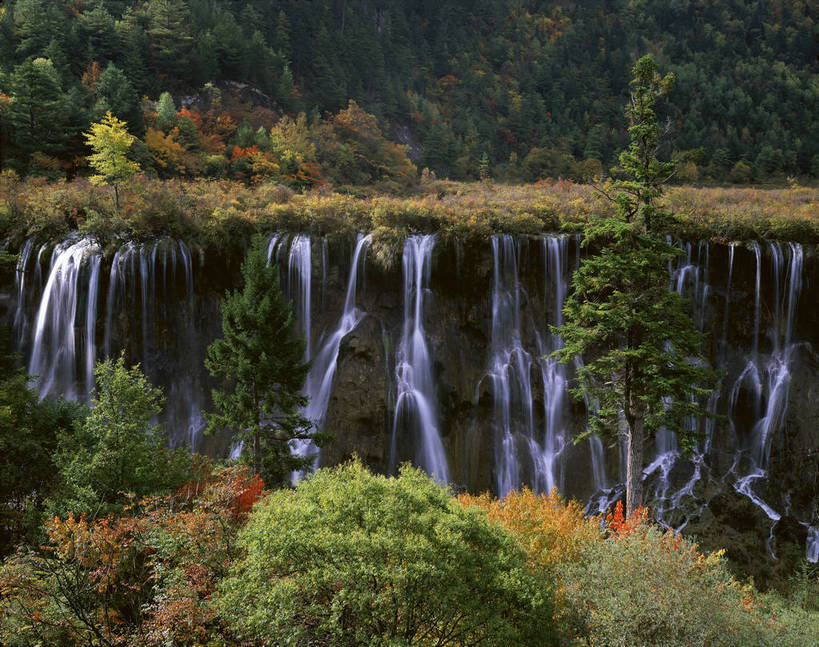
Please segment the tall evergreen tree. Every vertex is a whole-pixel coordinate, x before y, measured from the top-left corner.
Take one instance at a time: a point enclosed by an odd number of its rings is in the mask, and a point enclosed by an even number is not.
[[[319,445],[323,439],[313,432],[311,423],[300,414],[307,401],[302,392],[309,367],[303,360],[305,342],[298,334],[290,303],[286,300],[280,288],[277,268],[267,263],[265,242],[257,235],[242,267],[243,289],[227,293],[222,305],[222,323],[223,337],[214,341],[209,347],[205,364],[210,373],[224,380],[223,386],[213,391],[213,398],[219,413],[208,415],[208,430],[227,429],[235,432],[234,438],[244,443],[243,454],[256,472],[270,485],[286,483],[291,472],[309,466],[313,459],[294,454],[291,442],[312,440]]]
[[[128,77],[117,67],[111,62],[100,76],[95,89],[98,99],[98,106],[101,112],[110,111],[117,117],[127,122],[130,130],[134,135],[141,136],[144,132],[144,124],[142,110],[138,96]]]
[[[15,144],[22,158],[27,159],[33,152],[37,151],[50,155],[57,155],[63,150],[67,134],[65,126],[66,107],[64,96],[58,76],[50,60],[41,58],[24,62],[15,69],[10,82],[11,98],[8,113],[8,121],[11,127]]]
[[[617,441],[624,435],[627,447],[626,503],[629,514],[642,503],[643,448],[646,441],[662,428],[675,432],[683,448],[692,449],[698,437],[686,419],[703,414],[701,402],[710,393],[715,374],[700,357],[703,337],[694,327],[685,299],[669,290],[668,265],[680,252],[664,240],[674,216],[656,205],[664,183],[671,176],[675,164],[658,160],[656,155],[661,133],[654,109],[656,98],[669,90],[674,77],[659,77],[652,59],[646,55],[633,68],[632,99],[626,110],[630,125],[631,144],[620,156],[620,164],[628,179],[616,182],[606,194],[618,205],[615,215],[590,219],[584,230],[584,245],[599,248],[599,252],[585,259],[573,279],[573,292],[565,304],[566,323],[556,330],[566,344],[554,354],[564,363],[580,355],[590,360],[578,370],[576,393],[598,404],[591,413],[587,433],[599,433]]]

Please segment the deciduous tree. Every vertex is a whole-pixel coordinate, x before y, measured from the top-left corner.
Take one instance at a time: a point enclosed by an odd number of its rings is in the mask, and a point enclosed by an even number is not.
[[[396,647],[547,646],[555,644],[550,584],[527,566],[525,554],[499,526],[490,522],[480,510],[460,507],[446,491],[420,470],[406,465],[396,479],[373,475],[357,462],[333,469],[321,470],[298,485],[297,491],[276,490],[255,507],[238,541],[245,554],[220,587],[217,603],[225,620],[243,636],[263,644],[278,644],[284,635],[292,645],[390,645]]]
[[[90,178],[93,184],[106,184],[114,187],[116,207],[119,211],[119,185],[127,180],[139,170],[139,165],[135,162],[128,159],[127,154],[135,139],[127,130],[127,124],[114,116],[109,110],[100,122],[92,124],[90,132],[85,134],[86,140],[95,153],[88,157],[89,164],[97,173]]]
[[[74,434],[63,439],[56,459],[63,483],[63,489],[53,506],[58,514],[67,512],[100,514],[121,508],[125,495],[143,496],[173,489],[184,483],[190,458],[187,452],[169,450],[164,431],[153,422],[161,412],[163,399],[161,391],[148,382],[138,365],[127,367],[121,355],[116,361],[107,360],[98,364],[95,370],[96,384],[90,413]]]

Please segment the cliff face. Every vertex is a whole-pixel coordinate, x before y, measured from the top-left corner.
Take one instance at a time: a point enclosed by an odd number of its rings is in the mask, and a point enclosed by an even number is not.
[[[514,238],[502,235],[482,244],[441,243],[431,237],[413,236],[407,242],[401,264],[386,271],[367,258],[369,239],[333,240],[284,235],[272,237],[269,249],[309,343],[313,366],[307,386],[311,414],[333,438],[317,457],[320,465],[332,465],[356,453],[378,471],[391,472],[403,461],[412,460],[457,487],[503,493],[523,483],[542,491],[555,487],[599,510],[621,494],[621,452],[594,439],[576,445],[571,441],[585,423],[586,406],[567,395],[573,369],[544,358],[561,343],[548,328],[558,323],[579,249],[575,238]],[[819,333],[819,267],[815,248],[775,243],[730,246],[696,242],[681,245],[684,252],[668,284],[691,299],[695,322],[708,334],[708,354],[724,373],[720,388],[707,406],[719,417],[691,422],[704,434],[698,452],[684,461],[672,435],[661,435],[647,447],[646,490],[660,519],[675,526],[688,525],[707,543],[715,527],[734,535],[735,559],[750,562],[773,528],[768,550],[782,554],[790,544],[816,551],[813,527],[819,526],[819,357],[814,351]],[[168,425],[176,443],[191,442],[195,448],[217,454],[228,452],[230,439],[202,438],[200,410],[209,406],[210,381],[202,366],[206,346],[219,332],[218,297],[238,279],[239,258],[207,257],[177,241],[163,240],[145,246],[126,245],[109,260],[90,242],[71,241],[54,248],[32,244],[25,247],[9,312],[20,347],[46,393],[85,397],[92,360],[125,349],[129,360],[142,362],[150,378],[163,386],[168,398]]]

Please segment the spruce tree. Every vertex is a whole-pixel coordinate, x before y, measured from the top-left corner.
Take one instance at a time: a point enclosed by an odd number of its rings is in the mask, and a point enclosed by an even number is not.
[[[631,144],[618,158],[626,179],[616,182],[603,192],[617,205],[613,217],[592,218],[585,227],[583,245],[600,250],[584,260],[573,278],[573,292],[564,306],[566,324],[555,330],[566,344],[554,354],[564,363],[580,355],[589,361],[578,370],[575,392],[598,404],[590,414],[587,433],[597,433],[615,440],[625,435],[627,454],[626,506],[629,514],[642,503],[643,448],[646,441],[662,428],[675,432],[682,447],[690,451],[696,445],[697,435],[685,419],[703,414],[701,403],[711,391],[715,373],[700,358],[703,336],[694,327],[686,301],[678,294],[669,291],[668,265],[680,251],[665,241],[675,217],[658,206],[663,184],[673,173],[674,163],[659,161],[657,154],[662,132],[654,110],[656,99],[670,89],[673,76],[660,77],[650,56],[642,57],[633,68],[631,101],[626,110],[630,125]]]
[[[291,306],[280,289],[277,267],[267,264],[264,240],[257,235],[242,267],[243,289],[227,293],[222,305],[223,338],[216,340],[209,346],[205,363],[211,375],[223,378],[223,387],[213,390],[213,397],[218,413],[208,415],[208,431],[225,429],[234,431],[236,439],[244,442],[243,455],[257,473],[271,486],[286,483],[290,474],[311,464],[312,458],[295,455],[290,444],[295,440],[312,440],[320,446],[322,439],[312,431],[312,425],[301,413],[308,400],[302,393],[309,366],[303,359],[306,341],[299,336]]]
[[[157,109],[156,126],[166,132],[178,125],[178,119],[177,110],[170,92],[163,92],[160,95],[157,105]]]

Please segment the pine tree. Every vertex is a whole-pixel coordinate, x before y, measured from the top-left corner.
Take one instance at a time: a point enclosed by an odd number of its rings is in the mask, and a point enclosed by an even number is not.
[[[139,170],[139,165],[135,162],[128,159],[127,154],[135,139],[127,130],[127,123],[115,118],[109,110],[101,122],[92,124],[90,132],[85,134],[87,142],[95,152],[88,157],[89,164],[98,173],[90,178],[93,184],[105,184],[113,186],[117,211],[119,210],[119,184],[126,181]]]
[[[42,58],[27,61],[16,67],[10,79],[11,101],[8,110],[8,120],[14,141],[21,157],[26,160],[36,151],[49,155],[58,155],[65,147],[67,132],[66,127],[66,106],[65,96],[57,73],[50,60]]]
[[[134,87],[123,71],[111,63],[105,69],[100,76],[95,89],[100,107],[110,110],[114,115],[128,123],[132,132],[138,136],[144,133],[144,125],[141,105]]]
[[[169,92],[163,92],[160,96],[157,105],[157,112],[156,125],[163,130],[167,131],[176,126],[178,121],[177,111],[172,97]]]
[[[653,109],[657,98],[669,90],[674,77],[660,78],[650,57],[642,57],[633,68],[632,99],[626,111],[630,124],[631,145],[618,158],[628,178],[615,183],[605,193],[618,205],[615,215],[590,220],[584,230],[584,246],[598,248],[600,252],[585,259],[573,279],[573,292],[565,304],[566,324],[555,330],[564,340],[565,346],[554,354],[564,363],[579,355],[591,360],[578,370],[575,392],[598,404],[591,413],[587,433],[599,433],[614,440],[625,434],[627,445],[627,509],[629,514],[642,503],[643,444],[662,427],[675,433],[684,449],[693,449],[698,435],[686,423],[686,419],[703,413],[700,402],[710,393],[715,374],[699,357],[704,337],[694,327],[684,298],[669,290],[668,264],[680,253],[664,239],[675,217],[659,208],[656,200],[662,193],[662,185],[673,174],[674,164],[660,161],[656,155],[662,132]]]
[[[234,431],[236,439],[244,443],[243,454],[256,472],[270,485],[285,483],[292,472],[308,466],[313,459],[294,455],[291,446],[293,440],[311,440],[320,445],[323,439],[313,433],[311,423],[301,415],[301,409],[308,403],[302,392],[309,367],[303,360],[305,342],[298,335],[291,306],[280,289],[277,267],[267,264],[264,240],[257,235],[242,267],[243,288],[226,294],[222,307],[223,337],[214,341],[209,347],[205,364],[211,375],[224,379],[223,387],[212,392],[218,413],[208,415],[208,431],[225,429]]]

